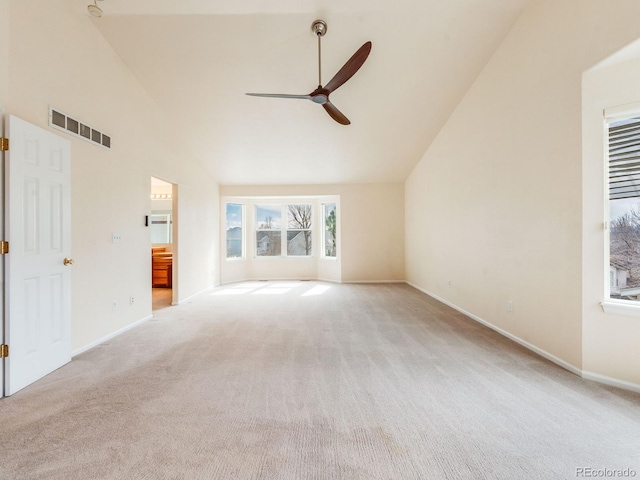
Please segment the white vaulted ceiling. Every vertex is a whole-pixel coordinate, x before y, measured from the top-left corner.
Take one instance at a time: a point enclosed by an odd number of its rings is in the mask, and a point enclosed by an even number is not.
[[[398,0],[391,2],[384,0],[285,0],[232,2],[219,0],[105,0],[99,3],[105,15],[91,20],[175,126],[178,133],[222,184],[287,184],[401,182],[407,177],[530,0]],[[328,23],[328,32],[322,40],[322,80],[325,85],[350,56],[368,39],[374,44],[369,58],[355,76],[331,95],[332,101],[353,123],[345,127],[333,121],[320,106],[309,101],[248,97],[245,92],[308,94],[318,86],[317,40],[311,31],[311,22],[320,17]],[[78,0],[83,10],[88,0]]]

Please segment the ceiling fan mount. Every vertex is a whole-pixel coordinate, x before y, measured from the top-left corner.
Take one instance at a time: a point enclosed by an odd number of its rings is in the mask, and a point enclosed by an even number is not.
[[[311,28],[314,34],[318,36],[323,36],[326,34],[327,30],[327,24],[325,21],[318,19],[313,22]]]
[[[327,23],[319,19],[312,23],[311,29],[318,39],[318,86],[314,91],[307,95],[274,94],[256,93],[248,93],[245,95],[264,97],[295,99],[304,99],[313,101],[314,103],[322,105],[329,115],[337,122],[343,125],[350,125],[349,119],[333,105],[329,99],[329,95],[347,81],[359,70],[366,60],[371,50],[372,45],[370,41],[364,43],[326,85],[322,86],[321,52],[321,38],[327,33]]]

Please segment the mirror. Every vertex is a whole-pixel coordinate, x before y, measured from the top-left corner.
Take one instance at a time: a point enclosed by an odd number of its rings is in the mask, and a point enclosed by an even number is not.
[[[165,245],[173,243],[173,202],[172,195],[173,185],[153,177],[151,179],[151,212],[149,225],[151,230],[151,241],[152,245]]]
[[[171,211],[153,210],[150,217],[151,235],[151,240],[152,244],[172,244],[172,216]]]

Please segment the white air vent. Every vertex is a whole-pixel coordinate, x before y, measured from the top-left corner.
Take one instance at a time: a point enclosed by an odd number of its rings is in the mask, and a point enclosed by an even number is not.
[[[102,132],[95,129],[67,115],[52,107],[49,107],[49,126],[50,126],[96,145],[109,149],[111,148],[111,137]]]

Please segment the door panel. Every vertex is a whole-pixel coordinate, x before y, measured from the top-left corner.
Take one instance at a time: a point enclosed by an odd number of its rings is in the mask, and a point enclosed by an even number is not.
[[[69,141],[11,115],[8,124],[10,144],[5,166],[5,222],[10,251],[5,264],[5,282],[7,290],[5,337],[10,347],[10,355],[6,362],[5,394],[10,395],[70,361],[71,349],[70,334],[70,266],[65,266],[63,260],[71,255],[70,234],[70,146]]]

